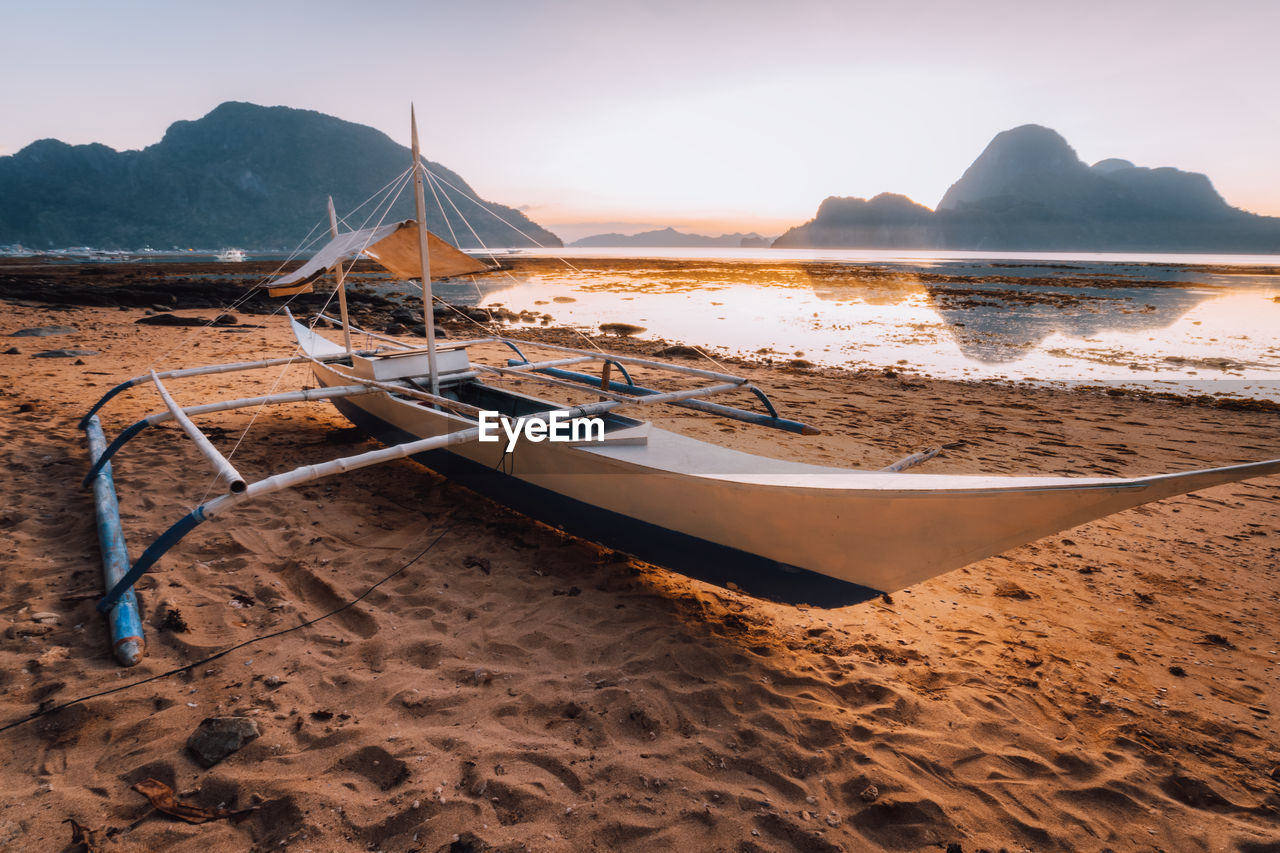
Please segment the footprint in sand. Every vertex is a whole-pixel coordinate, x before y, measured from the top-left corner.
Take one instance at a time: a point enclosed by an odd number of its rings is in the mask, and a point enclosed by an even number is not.
[[[328,581],[306,567],[293,562],[281,568],[280,575],[288,588],[298,597],[309,603],[318,615],[322,612],[334,610],[350,601],[351,596],[341,592]],[[380,628],[375,618],[357,605],[335,614],[331,620],[353,634],[366,639],[377,633]]]

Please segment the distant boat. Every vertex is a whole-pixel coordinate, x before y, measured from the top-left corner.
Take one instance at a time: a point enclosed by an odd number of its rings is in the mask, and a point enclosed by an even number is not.
[[[217,254],[216,259],[222,262],[242,262],[246,260],[246,254],[243,250],[236,248],[225,248]]]

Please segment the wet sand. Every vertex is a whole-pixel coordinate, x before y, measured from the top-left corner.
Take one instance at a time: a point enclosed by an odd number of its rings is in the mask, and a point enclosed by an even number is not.
[[[249,504],[192,535],[138,586],[149,643],[143,664],[124,672],[112,660],[94,604],[101,582],[79,415],[108,387],[157,363],[172,366],[289,354],[284,324],[242,312],[237,326],[204,331],[134,324],[148,309],[43,306],[43,293],[8,300],[0,328],[3,345],[0,431],[10,474],[0,508],[5,571],[0,572],[0,726],[46,706],[183,666],[222,649],[328,612],[440,542],[373,593],[338,615],[174,676],[56,712],[0,734],[0,849],[64,849],[73,836],[67,817],[96,831],[104,850],[952,850],[1280,850],[1280,667],[1280,477],[1221,487],[1097,521],[870,603],[836,610],[778,605],[686,579],[526,521],[407,462],[369,469]],[[692,415],[665,414],[664,425],[747,449],[821,463],[878,466],[932,444],[960,442],[919,471],[1135,475],[1280,456],[1276,414],[1096,393],[737,363],[791,415],[815,422],[825,434],[803,439]],[[159,427],[136,439],[115,464],[122,514],[133,554],[209,493],[208,469],[176,427]],[[298,406],[263,413],[233,459],[249,477],[369,447],[330,408]],[[191,759],[184,744],[203,718],[227,714],[255,719],[262,735],[208,770]],[[257,808],[245,818],[190,825],[158,813],[130,785],[150,776],[204,807]],[[277,374],[174,382],[179,402],[263,393]],[[160,405],[152,392],[138,388],[105,409],[108,436]],[[252,416],[238,412],[201,421],[228,452]],[[44,338],[8,337],[15,330],[56,324],[78,331]],[[68,358],[31,358],[56,348],[97,352]],[[180,314],[211,319],[217,310],[195,307]],[[608,341],[641,352],[655,343]],[[306,381],[296,368],[281,387]]]

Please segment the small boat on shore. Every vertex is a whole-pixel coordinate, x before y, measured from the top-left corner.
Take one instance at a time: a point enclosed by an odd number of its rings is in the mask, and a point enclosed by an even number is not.
[[[236,248],[223,248],[216,256],[216,260],[223,262],[234,263],[245,262],[247,255],[243,250]]]
[[[856,470],[786,461],[743,452],[657,428],[639,415],[649,406],[674,406],[804,436],[819,430],[780,416],[764,392],[742,376],[688,365],[496,336],[436,343],[431,287],[432,275],[463,275],[488,268],[425,229],[424,174],[414,126],[411,170],[417,205],[416,220],[340,232],[330,203],[330,242],[299,269],[267,283],[271,295],[288,296],[307,290],[326,272],[336,276],[337,317],[322,313],[308,324],[288,315],[298,350],[286,358],[149,372],[114,387],[84,416],[84,427],[98,430],[98,412],[113,396],[139,384],[153,384],[166,407],[126,429],[107,447],[95,446],[88,483],[103,475],[115,453],[146,427],[172,420],[190,437],[215,470],[223,490],[174,524],[131,564],[112,568],[100,610],[111,613],[126,603],[133,583],[194,528],[248,500],[359,468],[408,457],[513,509],[563,530],[690,576],[780,601],[838,607],[895,591],[1028,542],[1122,510],[1207,487],[1280,473],[1280,459],[1195,471],[1130,478],[921,474],[906,471],[930,455],[918,453],[882,470]],[[353,424],[385,447],[248,481],[192,421],[213,412],[307,401],[329,401]],[[372,258],[399,278],[418,277],[424,286],[422,345],[361,330],[347,317],[343,264],[357,257]],[[181,406],[167,390],[171,379],[277,367],[307,363],[319,387],[233,400]],[[731,393],[753,395],[758,411],[709,399]],[[342,331],[331,340],[318,330],[331,324]],[[522,390],[530,384],[545,390],[536,396]],[[357,350],[354,339],[377,343]]]

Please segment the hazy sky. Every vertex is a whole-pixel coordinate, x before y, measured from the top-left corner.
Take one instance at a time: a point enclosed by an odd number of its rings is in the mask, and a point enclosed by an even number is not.
[[[157,142],[172,121],[198,118],[226,99],[313,109],[375,127],[406,143],[408,103],[418,102],[425,154],[462,174],[484,197],[514,206],[568,239],[603,230],[635,231],[668,225],[714,233],[741,229],[773,234],[811,217],[824,196],[901,192],[931,208],[997,131],[1034,122],[1059,130],[1087,162],[1113,156],[1207,173],[1230,204],[1280,216],[1280,67],[1275,63],[1280,1],[1034,3],[996,0],[894,2],[593,0],[274,2],[0,0],[4,34],[0,69],[0,154],[10,154],[39,137],[136,149]]]

